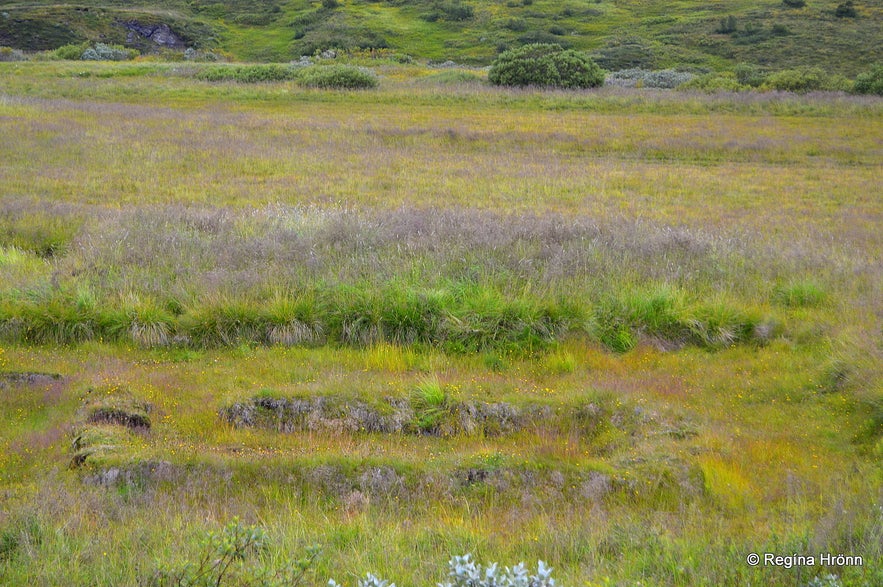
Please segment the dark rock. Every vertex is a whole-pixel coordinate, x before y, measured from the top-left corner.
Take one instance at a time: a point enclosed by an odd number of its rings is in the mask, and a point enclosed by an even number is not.
[[[87,418],[88,423],[101,424],[109,424],[120,425],[135,430],[148,430],[151,426],[150,418],[146,414],[114,407],[106,406],[94,408]]]
[[[30,386],[47,385],[58,381],[62,378],[59,374],[36,372],[0,372],[0,389],[14,385],[23,385]]]
[[[127,37],[127,43],[131,45],[136,43],[141,38],[148,39],[160,47],[174,49],[184,49],[185,46],[183,42],[171,29],[168,25],[163,23],[157,24],[145,24],[138,21],[129,21],[122,24],[129,30]]]

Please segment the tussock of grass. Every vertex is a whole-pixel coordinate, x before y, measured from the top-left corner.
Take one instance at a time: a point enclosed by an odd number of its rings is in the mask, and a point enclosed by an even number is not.
[[[774,289],[772,298],[775,303],[785,306],[792,307],[816,307],[823,303],[827,297],[824,290],[819,284],[812,281],[797,281],[787,284],[778,286]]]
[[[382,343],[436,347],[455,354],[481,353],[492,350],[525,354],[543,351],[572,332],[590,333],[609,349],[622,353],[634,347],[640,335],[652,336],[677,346],[689,343],[714,349],[752,340],[759,320],[728,304],[676,306],[670,298],[635,296],[613,299],[592,310],[533,299],[509,298],[493,289],[469,286],[466,290],[454,287],[447,292],[411,290],[396,287],[368,292],[347,287],[317,290],[307,300],[274,298],[268,306],[256,301],[226,297],[205,301],[177,316],[151,305],[125,311],[103,309],[95,298],[79,299],[74,295],[56,295],[39,302],[10,302],[3,307],[0,319],[6,339],[38,344],[74,344],[91,340],[130,340],[144,347],[163,347],[173,343],[205,348],[246,344],[277,344],[285,346],[313,346],[328,341],[355,347],[369,347]]]

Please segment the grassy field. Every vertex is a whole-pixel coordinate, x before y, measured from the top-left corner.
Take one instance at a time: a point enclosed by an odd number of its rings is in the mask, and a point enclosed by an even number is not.
[[[266,545],[234,563],[228,584],[262,584],[248,568],[278,569],[321,546],[304,584],[353,583],[370,570],[403,586],[443,582],[449,557],[469,552],[479,561],[549,563],[561,585],[804,585],[832,573],[842,585],[876,585],[883,581],[883,312],[880,166],[883,101],[837,94],[704,94],[607,88],[584,93],[501,90],[485,85],[482,71],[442,71],[418,65],[382,65],[378,89],[356,92],[309,90],[290,82],[259,84],[198,82],[189,64],[0,63],[0,238],[0,583],[14,585],[181,585],[161,576],[200,561],[207,536],[235,520],[266,532]],[[812,566],[751,566],[744,561],[750,552],[816,556]],[[862,557],[863,565],[818,565],[822,552]]]

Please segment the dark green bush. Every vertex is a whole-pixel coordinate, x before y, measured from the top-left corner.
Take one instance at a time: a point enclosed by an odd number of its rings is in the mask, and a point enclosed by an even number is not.
[[[835,16],[842,18],[853,18],[857,17],[857,13],[851,0],[848,0],[838,5],[835,11]]]
[[[823,89],[826,81],[826,74],[820,68],[813,68],[805,67],[803,68],[784,70],[769,75],[763,85],[765,89],[803,93]]]
[[[691,80],[679,86],[678,90],[699,90],[707,93],[724,92],[737,92],[747,89],[747,86],[739,82],[737,78],[731,73],[723,72],[725,73],[711,73],[695,77]]]
[[[436,2],[431,11],[421,15],[422,19],[428,22],[435,22],[440,20],[456,22],[471,19],[474,15],[474,8],[470,5],[461,3],[459,0],[450,0],[446,2]]]
[[[584,54],[573,50],[566,50],[555,44],[531,44],[505,52],[496,59],[488,74],[489,81],[495,85],[516,86],[533,86],[571,88],[587,88],[601,86],[604,81],[604,74],[600,67]]]
[[[737,21],[736,17],[732,15],[728,15],[720,20],[719,24],[715,32],[723,34],[729,34],[735,32],[737,29]]]
[[[124,47],[120,45],[109,45],[102,43],[96,43],[95,45],[84,50],[79,58],[86,61],[123,61],[133,59],[140,54],[137,50]]]
[[[858,94],[871,94],[883,96],[883,64],[877,64],[869,71],[858,75],[855,80],[853,91]]]
[[[801,8],[805,6],[805,0],[783,0],[783,4],[788,7],[793,8]]]
[[[766,74],[762,69],[755,65],[746,63],[740,63],[734,68],[734,72],[736,79],[740,84],[752,87],[758,87],[762,85],[766,78]]]
[[[449,1],[438,4],[438,9],[441,13],[443,19],[450,21],[460,21],[467,20],[473,17],[474,13],[474,8],[470,5],[461,3],[460,0],[449,0]]]
[[[347,65],[333,65],[329,66],[318,66],[305,68],[300,73],[298,80],[301,85],[312,88],[333,89],[365,89],[377,87],[378,81],[376,75],[368,69]]]

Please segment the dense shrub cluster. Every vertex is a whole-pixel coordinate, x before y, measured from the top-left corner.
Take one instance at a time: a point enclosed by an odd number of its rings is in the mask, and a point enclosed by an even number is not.
[[[97,43],[92,47],[85,49],[80,56],[80,60],[93,61],[122,61],[132,59],[139,55],[138,50],[130,49],[117,45],[109,45],[102,43]]]
[[[612,72],[605,80],[605,84],[623,87],[638,87],[668,89],[673,89],[691,80],[695,77],[692,73],[673,70],[671,69],[652,71],[637,68]]]
[[[680,86],[679,89],[688,90],[699,90],[708,92],[727,91],[748,91],[754,89],[765,91],[776,91],[802,93],[817,91],[856,91],[852,82],[841,75],[830,75],[819,68],[806,67],[770,72],[751,64],[741,63],[731,72],[719,72],[698,76]]]
[[[364,89],[373,88],[378,85],[377,76],[367,68],[347,65],[330,65],[328,66],[317,66],[304,68],[298,77],[299,83],[306,87],[328,89]]]
[[[734,69],[734,75],[739,84],[755,88],[760,87],[766,79],[767,73],[762,69],[756,65],[745,63],[739,63]]]
[[[835,10],[835,16],[839,18],[856,18],[858,15],[853,3],[851,0],[847,0],[839,4]]]
[[[533,86],[567,88],[588,88],[600,86],[604,81],[604,71],[585,54],[572,50],[563,49],[560,45],[538,43],[523,46],[503,53],[495,60],[488,74],[489,81],[494,84],[508,86]]]
[[[79,43],[77,44],[67,44],[59,47],[50,53],[50,59],[67,60],[79,60],[84,52],[90,47],[90,43]]]
[[[454,22],[468,20],[474,16],[474,9],[471,5],[462,3],[460,0],[447,0],[435,2],[432,10],[422,15],[422,19],[428,22],[434,22],[440,20],[452,21]]]
[[[22,51],[8,47],[2,46],[4,47],[0,47],[0,62],[21,61],[25,60],[26,58],[25,54]]]
[[[243,83],[254,83],[287,81],[294,80],[298,74],[295,69],[287,66],[274,64],[267,64],[263,65],[233,66],[208,67],[200,69],[196,75],[197,79],[213,82],[232,81]]]
[[[604,47],[593,55],[594,60],[603,68],[609,71],[615,71],[636,68],[651,69],[655,63],[655,58],[652,48],[643,38],[635,36],[622,36],[608,40]]]
[[[377,76],[368,69],[349,65],[312,65],[308,59],[303,62],[296,62],[291,65],[268,64],[262,65],[212,67],[200,69],[196,74],[197,79],[214,82],[225,81],[233,81],[241,83],[253,83],[295,81],[304,87],[328,89],[360,89],[376,87],[378,83]]]
[[[855,80],[853,91],[859,94],[870,94],[883,96],[883,64],[879,64],[874,66],[871,70],[858,75]]]
[[[799,68],[784,70],[768,75],[761,86],[761,89],[803,93],[822,90],[833,91],[847,91],[852,89],[852,84],[841,76],[831,76],[821,69],[814,67],[803,67]]]

